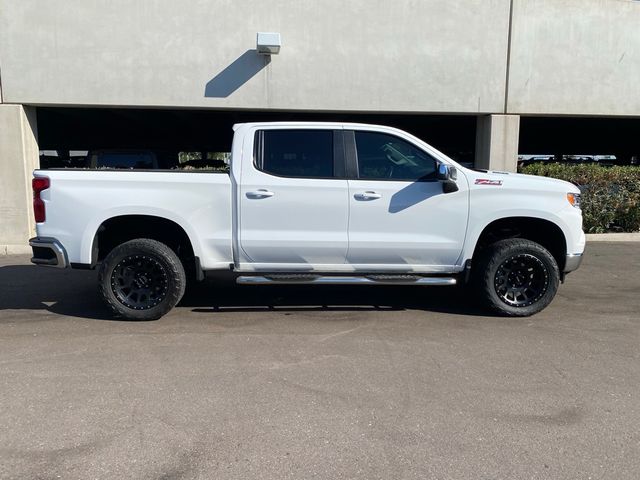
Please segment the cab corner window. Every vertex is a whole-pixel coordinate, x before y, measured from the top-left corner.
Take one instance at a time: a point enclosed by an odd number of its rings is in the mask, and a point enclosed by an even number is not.
[[[287,177],[318,178],[330,178],[334,176],[333,139],[333,131],[329,130],[264,130],[257,135],[258,143],[256,159],[256,165],[260,170],[273,175]]]
[[[355,136],[359,179],[376,180],[417,181],[435,179],[437,165],[435,159],[425,152],[406,141],[392,135],[376,132],[356,131]]]

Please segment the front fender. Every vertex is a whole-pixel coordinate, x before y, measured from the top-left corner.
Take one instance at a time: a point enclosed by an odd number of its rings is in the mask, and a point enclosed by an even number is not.
[[[566,247],[566,252],[570,254],[578,254],[584,252],[585,236],[582,230],[582,218],[579,210],[569,206],[557,212],[547,210],[528,208],[509,208],[473,215],[470,221],[467,236],[459,264],[464,265],[466,261],[472,259],[477,244],[482,234],[489,225],[496,221],[511,218],[528,218],[549,221],[558,227],[564,236]]]

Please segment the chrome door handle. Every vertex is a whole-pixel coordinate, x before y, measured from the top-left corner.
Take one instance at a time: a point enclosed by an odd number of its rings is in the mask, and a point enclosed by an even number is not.
[[[371,200],[383,198],[381,194],[373,191],[367,191],[363,193],[358,193],[354,195],[354,198],[358,200]]]
[[[259,189],[256,191],[247,192],[246,195],[249,198],[257,198],[255,199],[272,197],[274,196],[274,192],[264,189]]]

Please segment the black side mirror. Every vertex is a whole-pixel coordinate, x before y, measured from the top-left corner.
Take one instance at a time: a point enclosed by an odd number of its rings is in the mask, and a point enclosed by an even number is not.
[[[439,163],[436,178],[442,182],[443,188],[443,193],[450,193],[458,191],[458,187],[456,183],[457,177],[457,169],[454,167],[443,163]]]

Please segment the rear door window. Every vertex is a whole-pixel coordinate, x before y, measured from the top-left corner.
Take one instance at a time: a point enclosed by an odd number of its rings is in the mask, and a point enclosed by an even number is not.
[[[306,130],[266,130],[259,132],[257,146],[256,165],[259,170],[276,176],[304,178],[334,178],[334,163],[333,130],[316,130],[308,129]]]

